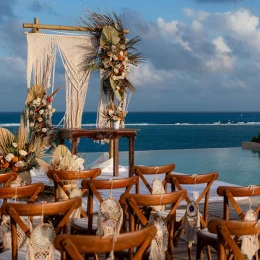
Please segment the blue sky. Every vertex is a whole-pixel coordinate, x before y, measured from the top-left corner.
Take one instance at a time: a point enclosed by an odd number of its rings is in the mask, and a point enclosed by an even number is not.
[[[0,101],[0,111],[22,111],[26,94],[26,73],[27,47],[24,32],[28,30],[22,28],[22,23],[32,23],[34,17],[38,17],[41,24],[72,25],[80,24],[80,18],[86,14],[86,10],[97,11],[99,7],[104,12],[114,10],[118,14],[122,14],[126,28],[131,30],[130,37],[141,35],[142,41],[137,48],[146,56],[146,62],[131,70],[130,80],[137,89],[130,102],[129,111],[260,111],[260,29],[259,25],[260,13],[260,0],[162,0],[158,1],[150,0],[135,0],[129,1],[107,0],[87,0],[83,1],[59,0],[54,1],[44,0],[0,0],[0,86],[1,90]],[[99,95],[99,80],[97,72],[91,76],[85,107],[85,111],[96,111]],[[63,89],[57,95],[54,105],[57,110],[64,110],[65,97],[64,74],[61,64],[57,64],[56,85],[62,85]]]

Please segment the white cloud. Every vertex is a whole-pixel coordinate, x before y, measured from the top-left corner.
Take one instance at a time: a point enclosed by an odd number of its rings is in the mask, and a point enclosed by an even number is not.
[[[146,63],[141,63],[138,67],[134,66],[131,67],[131,72],[129,78],[129,79],[132,83],[134,85],[141,87],[148,85],[156,85],[156,87],[158,83],[162,83],[166,80],[170,78],[175,78],[174,73],[166,70],[159,70],[154,67],[148,60]]]
[[[221,36],[218,37],[211,42],[215,45],[217,51],[224,53],[230,53],[231,51],[231,50],[228,46],[224,41],[223,37]]]

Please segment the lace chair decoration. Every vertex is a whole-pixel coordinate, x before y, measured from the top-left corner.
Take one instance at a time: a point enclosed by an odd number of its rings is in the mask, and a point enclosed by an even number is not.
[[[152,240],[151,245],[150,257],[148,258],[151,260],[161,260],[165,259],[165,251],[167,251],[168,245],[168,233],[167,224],[164,218],[158,213],[165,210],[165,205],[161,205],[161,202],[160,205],[158,205],[152,206],[152,211],[149,218],[149,225],[153,225],[157,227],[157,232],[155,238]],[[152,183],[152,194],[155,195],[160,195],[165,194],[165,191],[162,183],[159,178],[155,178]]]
[[[30,237],[28,238],[27,255],[26,259],[29,260],[53,260],[54,258],[54,245],[53,245],[56,235],[55,230],[52,224],[53,223],[45,223],[43,222],[44,214],[44,204],[47,203],[43,201],[42,204],[42,210],[41,223],[34,228],[35,229],[30,229],[31,233]]]
[[[110,194],[109,198],[102,200],[100,204],[100,209],[98,213],[98,222],[97,235],[101,236],[106,237],[110,235],[113,235],[113,246],[109,256],[110,257],[106,259],[113,260],[114,258],[114,245],[116,238],[116,237],[120,232],[122,226],[123,220],[123,211],[120,204],[119,203],[116,199],[112,197],[113,181],[114,180],[110,179],[111,185]]]
[[[243,235],[242,237],[241,252],[245,255],[246,255],[249,260],[251,260],[255,254],[259,249],[258,236],[258,234],[253,234],[255,235]],[[245,214],[244,221],[257,221],[257,215],[255,211],[251,209],[252,204],[251,202],[251,198],[254,194],[254,191],[256,187],[255,185],[250,185],[249,188],[252,192],[251,196],[248,199],[249,205],[249,209]],[[258,225],[260,224],[259,222]]]

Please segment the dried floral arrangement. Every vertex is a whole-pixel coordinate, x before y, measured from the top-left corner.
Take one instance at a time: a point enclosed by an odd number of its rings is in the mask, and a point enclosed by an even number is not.
[[[102,110],[102,115],[104,119],[108,122],[115,122],[119,120],[120,122],[124,122],[127,111],[124,111],[122,107],[120,105],[116,106],[115,106],[113,102],[110,102],[109,104],[103,112]]]
[[[126,39],[125,32],[121,19],[115,14],[115,12],[104,14],[88,11],[88,15],[81,19],[82,22],[89,34],[93,36],[96,47],[96,54],[90,58],[86,58],[82,64],[84,69],[94,71],[102,68],[104,72],[104,80],[103,89],[105,94],[114,93],[117,99],[120,101],[124,100],[127,89],[134,93],[135,88],[127,78],[130,71],[130,64],[137,66],[139,63],[144,61],[144,56],[140,53],[136,51],[135,45],[142,39],[138,36],[137,36],[129,40]]]
[[[53,152],[52,159],[50,164],[47,170],[53,170],[72,171],[82,171],[84,168],[84,164],[85,160],[84,159],[72,154],[68,148],[64,145],[59,145]]]
[[[20,125],[17,136],[12,133],[7,129],[3,128],[0,128],[0,172],[2,173],[15,171],[13,172],[20,172],[27,171],[33,168],[33,167],[37,168],[39,166],[38,159],[42,158],[47,145],[48,145],[48,141],[44,138],[34,138],[32,141],[30,133],[26,128],[24,122],[23,116],[21,116],[21,120]]]
[[[28,92],[25,104],[26,105],[27,117],[29,121],[29,126],[31,131],[32,137],[49,137],[49,140],[54,139],[56,136],[53,130],[51,118],[55,110],[52,106],[52,103],[54,99],[54,96],[60,88],[59,86],[51,95],[47,96],[46,92],[46,88],[39,85],[35,84]]]
[[[38,168],[40,167],[41,158],[43,157],[47,149],[51,147],[56,137],[51,122],[51,116],[54,111],[50,106],[58,89],[50,96],[46,96],[46,89],[39,85],[35,85],[28,91],[25,104],[26,108],[24,112],[21,115],[20,124],[17,136],[7,129],[3,128],[0,128],[0,173],[10,172],[13,171],[17,173],[31,170],[33,167]],[[29,128],[27,122],[29,120]]]

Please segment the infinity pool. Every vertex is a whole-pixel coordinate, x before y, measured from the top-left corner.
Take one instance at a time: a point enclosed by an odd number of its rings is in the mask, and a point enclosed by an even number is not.
[[[222,181],[239,185],[243,185],[260,184],[260,153],[249,150],[245,150],[239,147],[233,148],[220,148],[198,149],[187,149],[167,150],[145,151],[135,151],[135,165],[149,165],[154,166],[172,163],[176,163],[176,167],[175,171],[182,173],[193,174],[206,173],[214,171],[219,172],[219,180]],[[86,158],[88,164],[92,162],[103,153],[84,153],[83,157]],[[121,165],[128,166],[128,152],[120,152],[119,156]]]

